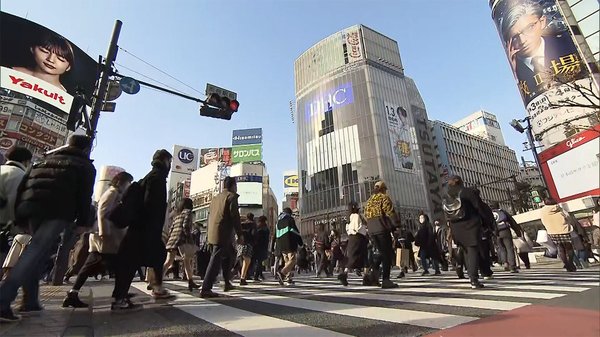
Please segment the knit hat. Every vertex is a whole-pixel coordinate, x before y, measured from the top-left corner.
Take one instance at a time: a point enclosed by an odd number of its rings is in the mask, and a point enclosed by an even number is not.
[[[172,156],[170,152],[164,149],[160,149],[155,152],[152,158],[153,161],[161,161],[165,159],[172,159]]]

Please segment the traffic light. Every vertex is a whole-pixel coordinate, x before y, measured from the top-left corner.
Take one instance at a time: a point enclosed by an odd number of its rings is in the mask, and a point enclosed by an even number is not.
[[[81,121],[86,109],[86,105],[87,103],[85,98],[82,94],[78,94],[73,97],[73,101],[70,110],[66,124],[68,130],[73,131],[77,128],[77,124]]]
[[[510,124],[514,129],[520,133],[523,133],[525,130],[521,124],[520,125],[519,120],[513,119],[510,123]]]
[[[237,112],[239,107],[239,102],[236,100],[231,100],[227,97],[222,97],[215,93],[211,93],[206,100],[206,104],[203,104],[200,108],[200,115],[203,116],[221,119],[230,120],[233,113]]]

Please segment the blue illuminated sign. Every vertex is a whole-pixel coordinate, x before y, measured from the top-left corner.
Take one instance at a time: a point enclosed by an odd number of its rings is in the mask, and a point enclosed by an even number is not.
[[[333,109],[353,103],[354,98],[353,93],[352,83],[348,82],[337,87],[321,93],[305,104],[305,116],[307,120],[313,117],[318,116],[330,108]]]

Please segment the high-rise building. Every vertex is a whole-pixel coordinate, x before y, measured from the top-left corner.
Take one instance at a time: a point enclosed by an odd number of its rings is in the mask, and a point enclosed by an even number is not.
[[[457,128],[472,135],[478,136],[502,146],[506,145],[503,136],[500,125],[495,115],[483,110],[480,110],[468,116],[453,124]]]
[[[598,78],[600,58],[600,3],[596,0],[560,0],[558,3],[563,14],[569,25],[569,28],[577,44],[586,63],[591,71],[596,74],[596,83],[598,83]]]
[[[364,204],[370,196],[375,183],[379,180],[385,181],[405,227],[415,228],[418,211],[424,210],[434,218],[442,216],[440,193],[439,165],[431,135],[424,103],[414,81],[405,75],[397,42],[363,25],[355,25],[325,38],[300,55],[295,62],[295,88],[297,112],[297,132],[301,229],[303,233],[314,231],[314,225],[323,224],[342,229],[347,218],[347,206],[352,200]]]
[[[476,186],[481,192],[482,199],[486,202],[498,201],[506,209],[511,209],[512,192],[515,188],[513,176],[517,177],[519,173],[519,166],[515,152],[506,146],[500,145],[495,142],[472,135],[444,122],[438,121],[431,121],[440,156],[440,160],[446,177],[454,174],[461,176],[466,186]]]

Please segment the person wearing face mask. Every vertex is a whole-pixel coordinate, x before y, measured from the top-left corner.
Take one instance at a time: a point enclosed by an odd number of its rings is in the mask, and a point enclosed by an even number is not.
[[[415,237],[415,244],[420,247],[419,252],[419,256],[421,260],[424,271],[423,270],[422,276],[429,275],[429,260],[431,259],[435,271],[435,275],[441,275],[439,267],[439,253],[436,245],[435,234],[428,216],[421,210],[419,217],[420,226],[416,236]]]

